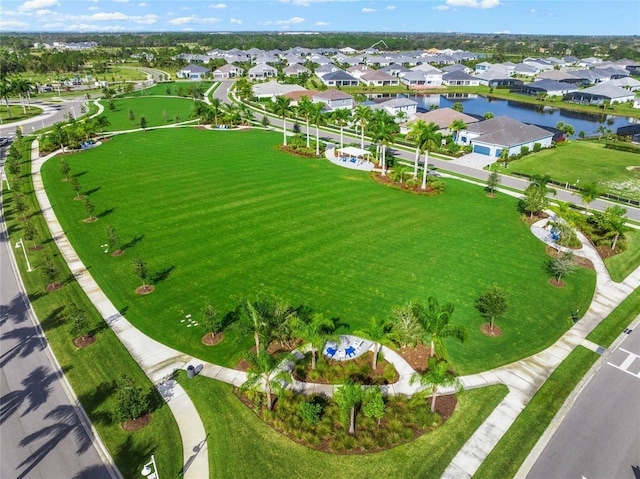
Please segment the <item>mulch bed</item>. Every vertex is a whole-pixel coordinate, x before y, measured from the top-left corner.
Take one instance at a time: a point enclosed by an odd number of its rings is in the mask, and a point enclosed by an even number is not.
[[[155,287],[152,285],[148,285],[144,286],[141,286],[135,289],[136,294],[143,295],[149,294],[155,290]]]
[[[381,184],[405,191],[415,194],[429,196],[433,196],[439,194],[440,192],[427,184],[425,190],[421,189],[421,185],[409,186],[405,183],[401,184],[393,181],[387,176],[383,176],[377,172],[371,172],[371,178],[375,181]]]
[[[88,223],[92,223],[97,221],[99,219],[96,217],[91,217],[83,220],[83,222]]]
[[[46,291],[50,291],[49,292],[57,290],[63,287],[63,283],[59,282],[54,282],[49,284],[46,287]]]
[[[481,331],[486,335],[492,337],[498,337],[502,335],[502,331],[495,323],[492,330],[489,323],[486,323],[481,326]]]
[[[220,344],[224,339],[224,332],[214,333],[209,332],[203,336],[201,340],[204,345],[209,346],[214,346]]]
[[[79,196],[75,196],[74,199],[76,201],[80,201],[85,199],[86,197],[86,195],[77,195]]]
[[[416,372],[422,373],[427,370],[427,362],[431,352],[430,347],[420,344],[414,347],[403,347],[396,350],[396,352],[402,356]]]
[[[523,221],[529,225],[531,225],[543,219],[545,219],[549,217],[548,213],[543,212],[539,212],[535,214],[534,214],[532,219],[529,214],[522,214],[521,217]]]
[[[555,287],[559,288],[563,288],[565,287],[565,283],[562,281],[557,281],[556,278],[551,278],[548,283]]]
[[[96,341],[96,337],[92,335],[88,335],[86,336],[82,336],[78,337],[73,340],[73,343],[77,348],[82,349],[87,347],[95,343]]]
[[[45,248],[41,245],[36,245],[28,248],[30,252],[31,251],[39,251]]]
[[[339,370],[341,374],[336,377],[347,377],[346,369],[355,366],[359,368],[365,365],[372,365],[373,356],[373,352],[367,352],[356,358],[345,361],[326,359],[325,360],[329,367]],[[384,360],[378,360],[376,369],[372,369],[370,374],[365,377],[360,377],[356,382],[367,385],[378,384],[382,381],[385,384],[393,384],[399,380],[399,376],[396,371],[395,377],[387,382],[384,378],[385,370],[385,366],[388,362]],[[294,369],[293,377],[298,380],[306,382],[321,384],[333,384],[335,381],[323,376],[316,379],[309,379],[308,376],[312,370],[310,361],[309,367],[299,376]],[[317,356],[323,353],[317,352]]]
[[[124,250],[120,249],[119,249],[110,253],[111,256],[114,257],[120,256],[124,254]]]
[[[123,430],[130,432],[138,430],[148,425],[151,421],[152,417],[150,413],[147,413],[142,416],[138,418],[132,420],[128,420],[121,423],[121,426]]]
[[[621,253],[621,250],[618,249],[612,250],[610,246],[605,245],[603,246],[594,246],[596,249],[598,253],[603,260]]]
[[[322,158],[315,155],[315,151],[314,153],[305,153],[290,147],[289,146],[279,145],[277,148],[281,151],[300,157],[305,158],[311,158],[315,159]]]
[[[587,258],[580,256],[574,256],[573,261],[577,266],[591,269],[595,269],[592,261]],[[553,258],[557,258],[561,256],[561,252],[550,246],[546,246],[546,253]]]
[[[298,339],[288,344],[284,344],[277,341],[273,341],[267,348],[267,353],[271,355],[284,353],[293,351],[302,344],[302,340]],[[249,369],[250,365],[245,359],[241,359],[234,367],[234,369],[245,372]],[[257,349],[253,346],[249,351],[250,353],[255,354]]]

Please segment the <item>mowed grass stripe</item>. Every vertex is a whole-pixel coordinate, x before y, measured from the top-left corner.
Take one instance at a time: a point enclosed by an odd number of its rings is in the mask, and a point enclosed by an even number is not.
[[[549,285],[544,245],[532,236],[527,225],[518,218],[515,199],[503,195],[490,200],[480,187],[449,180],[445,194],[427,198],[400,192],[375,183],[366,173],[342,169],[324,160],[295,158],[274,149],[281,137],[277,133],[205,131],[187,128],[127,134],[90,151],[67,157],[72,168],[96,205],[96,212],[113,210],[93,225],[80,222],[86,215],[81,202],[74,202],[68,185],[62,184],[56,160],[47,163],[43,173],[65,231],[105,291],[138,327],[157,339],[211,361],[231,366],[250,342],[245,338],[238,344],[233,333],[216,349],[200,345],[202,330],[186,329],[180,321],[187,314],[199,316],[206,295],[216,304],[223,315],[241,299],[272,293],[296,304],[304,303],[330,317],[337,317],[356,330],[372,316],[388,317],[392,307],[412,299],[424,300],[431,295],[457,306],[453,321],[470,327],[467,345],[449,344],[456,369],[465,373],[493,367],[542,349],[570,327],[566,320],[571,309],[586,310],[595,284],[593,271],[581,270],[567,279],[567,287],[560,290]],[[473,306],[478,295],[494,281],[506,289],[510,297],[509,311],[499,323],[504,326],[502,338],[487,338],[478,330],[483,321]],[[148,263],[150,274],[167,273],[152,295],[140,298],[133,292],[139,281],[132,272],[131,261],[138,256]],[[113,223],[125,243],[138,238],[121,258],[111,258],[98,248],[106,241],[105,224]]]

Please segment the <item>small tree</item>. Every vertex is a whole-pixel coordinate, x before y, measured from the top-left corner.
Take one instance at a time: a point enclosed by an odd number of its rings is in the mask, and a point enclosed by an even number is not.
[[[377,361],[381,343],[386,343],[390,333],[391,325],[386,320],[373,317],[370,320],[369,327],[358,331],[355,331],[354,334],[363,336],[374,342],[372,369],[373,367],[374,371],[377,367]]]
[[[147,265],[141,258],[137,258],[133,263],[133,268],[136,275],[143,283],[143,288],[146,288],[146,280],[148,276],[148,272]]]
[[[95,218],[92,216],[95,209],[95,205],[91,202],[89,198],[85,198],[84,201],[84,208],[88,215],[88,220],[92,220]]]
[[[506,312],[508,306],[506,293],[497,285],[493,285],[486,290],[476,301],[476,307],[484,317],[489,319],[490,329],[493,330],[494,320]]]
[[[80,337],[83,338],[87,338],[90,334],[91,330],[88,323],[85,311],[74,304],[70,307],[69,316],[72,322],[71,333],[74,338]]]
[[[426,387],[425,391],[427,396],[431,395],[431,411],[435,413],[436,400],[440,387],[448,387],[452,386],[459,390],[461,386],[459,381],[449,370],[449,364],[444,360],[439,360],[434,357],[429,357],[427,362],[428,368],[425,373],[414,373],[411,377],[410,384],[417,382],[422,386]]]
[[[265,115],[262,116],[261,124],[264,128],[268,128],[270,125],[271,124],[269,118]]]
[[[22,197],[17,197],[14,201],[15,208],[17,212],[19,215],[19,219],[24,221],[28,218],[26,218],[26,214],[29,210],[29,206],[24,200]]]
[[[314,426],[319,422],[319,419],[322,412],[322,406],[312,400],[300,402],[299,404],[296,413],[306,424]]]
[[[75,195],[74,199],[80,199],[80,195],[81,187],[77,177],[74,176],[69,179],[69,183],[72,189],[75,193]]]
[[[209,298],[205,298],[205,303],[202,314],[202,321],[203,325],[210,334],[214,336],[222,331],[223,327],[223,319],[218,313],[215,307],[211,302]]]
[[[140,119],[140,127],[144,130],[145,130],[147,125],[147,121],[145,117],[146,116],[141,116]]]
[[[142,389],[134,381],[130,376],[123,375],[118,382],[116,394],[116,402],[115,417],[118,422],[122,422],[139,418],[149,409],[149,402],[147,396]]]
[[[134,122],[135,120],[135,115],[132,109],[129,109],[128,113],[128,117],[131,122]]]
[[[60,160],[60,171],[63,176],[64,176],[63,181],[69,181],[69,175],[71,171],[71,168],[67,161],[63,156]]]
[[[49,285],[56,283],[59,275],[59,270],[51,259],[52,258],[48,258],[41,264],[41,270],[46,279],[49,281]]]
[[[23,234],[25,240],[33,242],[33,248],[37,247],[36,246],[35,241],[39,236],[38,231],[34,224],[29,221],[24,223]]]
[[[121,252],[121,241],[117,232],[114,226],[109,223],[106,227],[107,242],[109,249],[113,252]]]
[[[265,391],[267,398],[267,409],[272,410],[275,403],[275,399],[284,392],[284,388],[283,383],[291,381],[291,377],[288,372],[280,368],[281,362],[292,359],[292,355],[288,354],[278,357],[273,357],[264,350],[255,353],[248,353],[244,356],[250,366],[247,372],[247,379],[239,389],[244,392],[259,389]]]
[[[576,267],[573,261],[574,256],[572,252],[567,252],[556,258],[554,258],[550,261],[549,266],[550,271],[554,276],[557,283],[560,283],[561,277],[572,273],[575,271]]]
[[[349,434],[354,435],[355,433],[355,426],[356,410],[363,400],[363,390],[361,386],[353,383],[351,380],[347,380],[333,395],[334,400],[341,410],[341,418],[345,427],[348,427]]]
[[[501,180],[500,174],[494,169],[492,169],[488,177],[486,182],[487,186],[489,189],[492,196],[496,194],[494,192],[496,187],[500,184]]]
[[[379,427],[382,418],[383,418],[386,411],[386,407],[384,401],[381,390],[377,387],[372,387],[367,389],[364,395],[363,406],[362,411],[366,417],[377,419]]]
[[[583,203],[585,204],[587,214],[589,211],[589,205],[600,196],[605,192],[600,185],[596,182],[584,183],[580,189],[579,194]]]

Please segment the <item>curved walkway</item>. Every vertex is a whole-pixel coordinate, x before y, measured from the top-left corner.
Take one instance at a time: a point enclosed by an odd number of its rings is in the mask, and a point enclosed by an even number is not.
[[[190,365],[197,368],[202,375],[238,386],[246,381],[246,373],[208,363],[163,345],[141,333],[119,313],[99,287],[77,255],[58,222],[45,191],[40,172],[42,164],[58,152],[39,158],[35,142],[33,158],[33,184],[40,206],[53,238],[75,277],[102,316],[159,390],[171,408],[182,435],[185,463],[184,478],[208,477],[208,458],[205,430],[193,404],[184,391],[170,376],[176,370]],[[530,357],[496,369],[459,378],[466,390],[496,384],[506,384],[509,388],[509,393],[457,454],[442,477],[450,478],[470,478],[542,384],[575,347],[581,344],[594,347],[584,340],[588,333],[640,284],[640,268],[636,269],[623,283],[614,283],[598,254],[585,237],[578,233],[584,247],[575,253],[592,260],[597,273],[596,290],[589,309],[583,318],[550,347]],[[383,389],[388,394],[414,394],[424,388],[408,384],[414,371],[402,357],[390,349],[382,347],[385,358],[394,364],[400,375],[399,381]],[[289,386],[299,392],[307,394],[321,393],[333,395],[334,386],[295,382]],[[538,237],[536,228],[543,228],[540,222],[532,227],[532,232]]]

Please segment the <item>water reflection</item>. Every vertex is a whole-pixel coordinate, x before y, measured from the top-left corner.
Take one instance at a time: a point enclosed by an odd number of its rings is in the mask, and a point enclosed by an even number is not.
[[[615,132],[619,128],[637,122],[637,120],[613,115],[587,113],[579,111],[565,110],[546,104],[535,104],[523,103],[512,100],[489,98],[477,94],[459,93],[433,94],[386,94],[370,94],[366,96],[375,101],[399,97],[410,98],[418,103],[418,112],[425,112],[435,108],[451,108],[454,103],[461,103],[463,107],[463,112],[472,115],[483,116],[487,113],[491,113],[495,116],[507,116],[526,123],[554,127],[561,121],[570,124],[575,130],[573,137],[578,137],[581,131],[588,136],[598,134],[598,128],[603,125]]]

